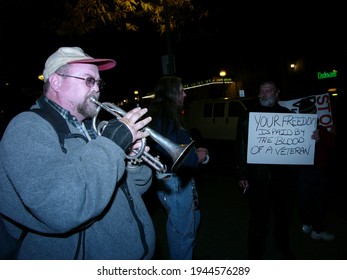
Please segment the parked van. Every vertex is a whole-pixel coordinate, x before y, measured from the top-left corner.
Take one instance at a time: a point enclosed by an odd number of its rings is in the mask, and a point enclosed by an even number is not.
[[[184,112],[184,117],[189,129],[198,130],[203,138],[207,140],[235,140],[236,136],[238,117],[250,106],[252,106],[258,102],[258,97],[250,97],[248,98],[226,98],[194,101],[186,104]]]

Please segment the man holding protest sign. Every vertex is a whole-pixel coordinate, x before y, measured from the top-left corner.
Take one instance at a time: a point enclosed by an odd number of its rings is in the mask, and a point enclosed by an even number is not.
[[[252,164],[248,163],[247,159],[249,120],[249,112],[276,113],[292,113],[289,109],[278,104],[278,97],[280,91],[275,83],[271,81],[267,81],[260,84],[259,91],[259,104],[255,108],[251,108],[244,116],[239,119],[237,136],[235,146],[235,165],[238,182],[243,191],[249,198],[250,208],[250,212],[248,236],[248,259],[263,259],[266,251],[266,240],[268,233],[268,227],[270,218],[273,212],[274,224],[274,234],[277,248],[283,259],[296,259],[290,247],[290,236],[289,232],[293,207],[293,202],[297,189],[297,184],[298,166],[291,164],[267,164],[260,163]]]

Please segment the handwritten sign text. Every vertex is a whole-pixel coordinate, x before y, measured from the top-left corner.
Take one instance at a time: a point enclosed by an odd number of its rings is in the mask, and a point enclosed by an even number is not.
[[[247,163],[287,164],[313,164],[314,159],[315,141],[311,139],[312,133],[317,128],[317,114],[267,113],[262,113],[250,112],[249,119],[249,127],[248,148]]]

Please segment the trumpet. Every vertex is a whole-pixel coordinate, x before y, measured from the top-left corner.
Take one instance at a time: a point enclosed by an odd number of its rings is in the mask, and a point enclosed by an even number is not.
[[[177,144],[166,138],[158,133],[152,129],[148,127],[144,127],[143,130],[148,132],[150,137],[157,143],[167,151],[173,161],[172,170],[174,172],[179,168],[182,162],[193,147],[194,141],[188,144]],[[96,125],[97,117],[101,109],[103,109],[110,113],[114,116],[118,118],[122,117],[127,113],[124,110],[112,103],[106,102],[101,103],[94,98],[91,98],[91,101],[97,105],[97,112],[92,121],[92,126],[96,133],[100,136],[108,123],[108,121],[100,121],[98,125]],[[158,173],[165,173],[167,169],[166,165],[162,164],[159,159],[159,156],[154,157],[145,151],[146,141],[145,137],[141,139],[142,144],[140,150],[136,152],[136,154],[132,156],[126,154],[126,158],[131,162],[135,163],[143,161],[155,169]]]

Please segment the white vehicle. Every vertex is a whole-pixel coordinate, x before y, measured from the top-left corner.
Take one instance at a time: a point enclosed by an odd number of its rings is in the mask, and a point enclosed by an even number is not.
[[[258,101],[258,97],[251,97],[249,98],[227,98],[204,100],[194,101],[186,104],[184,114],[185,121],[189,129],[198,130],[203,138],[207,140],[230,140],[234,141],[236,137],[238,118],[248,107],[254,105]]]

